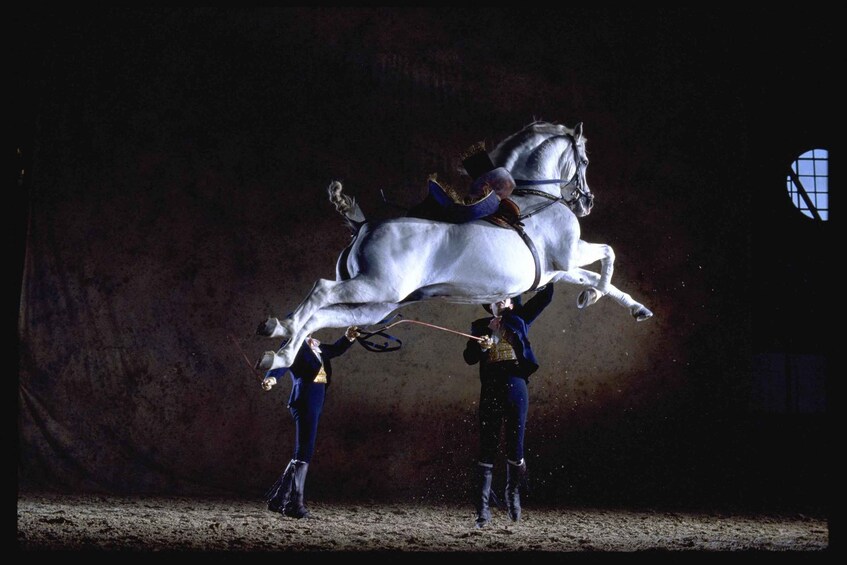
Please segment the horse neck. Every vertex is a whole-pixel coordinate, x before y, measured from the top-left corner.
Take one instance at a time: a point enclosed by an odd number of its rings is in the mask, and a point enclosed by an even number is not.
[[[544,192],[552,196],[559,197],[561,184],[569,179],[575,173],[575,166],[573,152],[575,150],[573,144],[568,136],[561,135],[549,138],[538,144],[534,149],[507,161],[514,163],[513,167],[510,172],[515,179],[526,180],[562,179],[562,182],[550,184],[531,186],[532,189]]]

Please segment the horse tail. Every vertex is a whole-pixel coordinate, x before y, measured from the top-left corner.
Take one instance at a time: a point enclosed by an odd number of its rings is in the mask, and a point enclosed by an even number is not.
[[[344,218],[346,224],[351,230],[355,234],[366,221],[365,215],[356,201],[354,197],[342,193],[343,189],[342,182],[333,180],[329,185],[327,189],[330,202],[334,205],[336,209]]]

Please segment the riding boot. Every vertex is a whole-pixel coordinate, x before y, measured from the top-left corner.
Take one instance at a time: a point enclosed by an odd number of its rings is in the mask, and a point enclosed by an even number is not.
[[[490,522],[491,516],[489,505],[489,501],[491,493],[492,475],[493,465],[479,462],[477,466],[478,489],[476,493],[476,506],[477,516],[475,522],[475,528],[482,528]]]
[[[293,460],[292,463],[293,468],[289,494],[283,507],[283,515],[299,519],[308,517],[309,513],[304,503],[304,492],[305,482],[309,464],[305,461]]]
[[[505,495],[509,517],[513,521],[519,521],[521,513],[520,496],[520,489],[526,474],[526,463],[522,458],[519,464],[514,463],[508,459],[507,464],[507,475]]]
[[[268,509],[274,512],[282,512],[283,507],[287,504],[289,499],[294,469],[294,459],[289,463],[283,473],[265,495]]]

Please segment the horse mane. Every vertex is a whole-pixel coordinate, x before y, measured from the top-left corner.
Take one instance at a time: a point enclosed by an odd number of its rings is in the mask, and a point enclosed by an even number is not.
[[[537,120],[526,125],[522,129],[506,138],[496,145],[490,154],[493,163],[500,167],[512,169],[519,155],[518,148],[534,136],[541,136],[542,142],[553,137],[565,135],[573,135],[574,130],[561,124]]]

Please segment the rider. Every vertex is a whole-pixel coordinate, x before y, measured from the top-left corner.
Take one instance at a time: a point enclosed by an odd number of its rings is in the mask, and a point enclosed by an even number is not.
[[[469,339],[462,355],[469,366],[478,362],[481,385],[479,411],[480,433],[480,454],[477,467],[478,489],[475,494],[477,515],[475,527],[484,527],[491,519],[489,502],[494,463],[499,442],[501,428],[505,426],[506,459],[506,485],[505,496],[509,517],[516,522],[521,516],[520,495],[521,484],[525,481],[524,438],[529,404],[528,377],[540,368],[528,338],[528,328],[552,300],[553,284],[549,283],[541,289],[524,305],[519,297],[502,299],[484,307],[492,316],[475,320],[472,324],[471,333],[476,336],[483,336],[484,340]]]
[[[516,185],[509,171],[503,167],[496,167],[485,149],[484,142],[478,142],[465,151],[461,157],[464,170],[472,181],[464,196],[447,185],[440,184],[433,173],[428,180],[429,191],[425,199],[407,211],[407,216],[453,223],[462,223],[499,213],[511,216],[516,215],[516,206],[509,198]],[[504,210],[504,201],[507,205]]]
[[[352,326],[347,328],[345,334],[332,344],[323,344],[317,339],[307,337],[297,354],[291,367],[268,370],[262,384],[267,391],[289,370],[291,374],[292,388],[288,402],[288,407],[295,424],[295,444],[293,456],[283,473],[266,494],[268,509],[293,518],[305,518],[310,515],[304,504],[304,486],[309,464],[314,451],[318,425],[325,398],[326,390],[331,381],[332,371],[330,360],[346,352],[360,335],[358,328]]]

